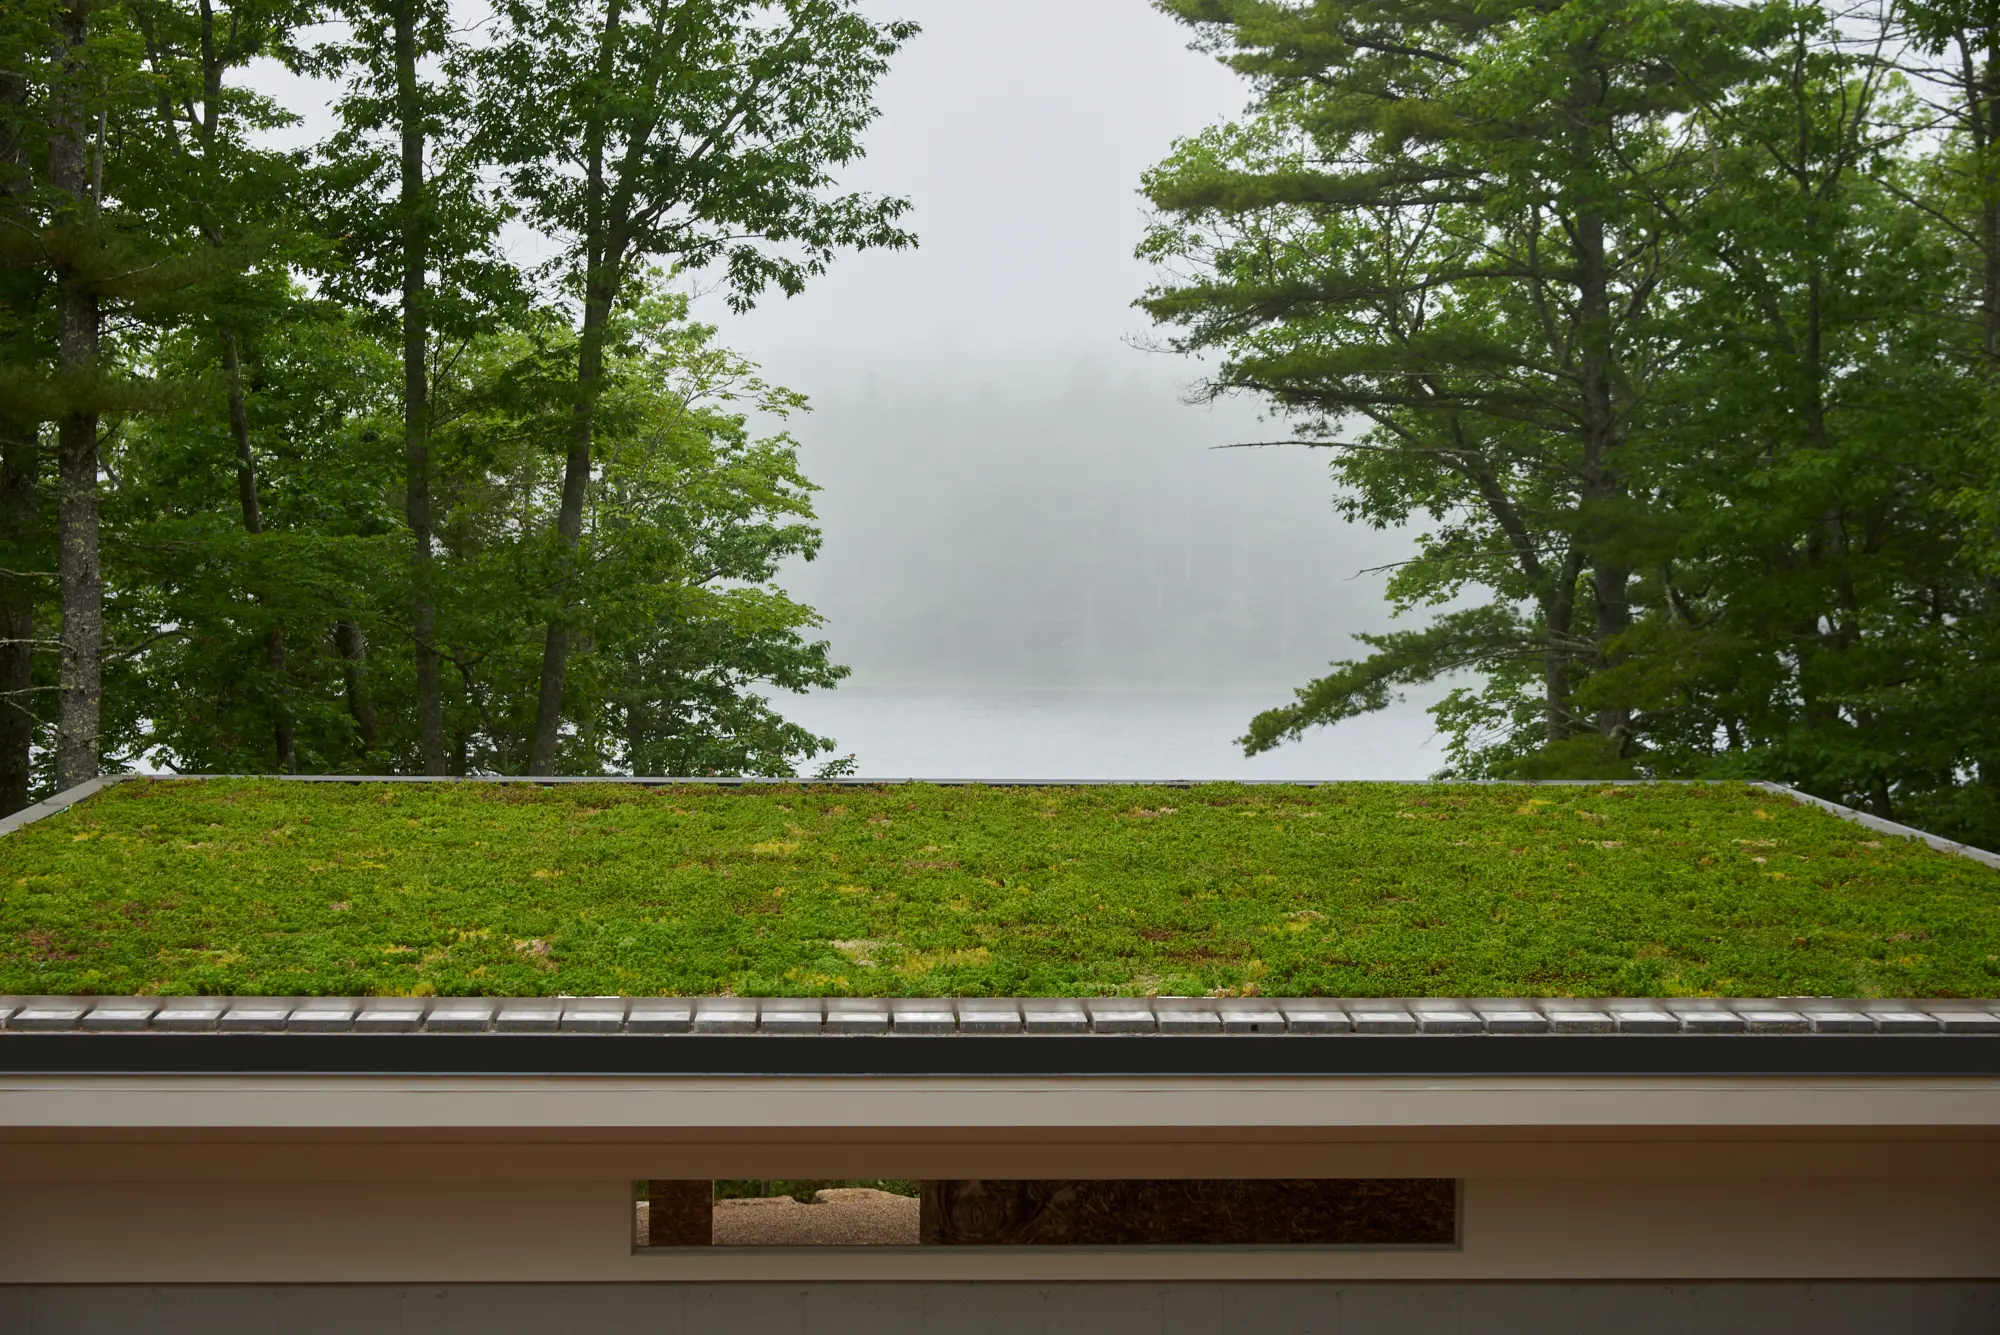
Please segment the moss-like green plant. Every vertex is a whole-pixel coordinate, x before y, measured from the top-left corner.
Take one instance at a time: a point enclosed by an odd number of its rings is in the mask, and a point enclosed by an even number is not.
[[[14,993],[978,995],[1991,995],[2000,991],[2000,872],[1740,784],[1578,787],[1396,785],[1017,788],[294,783],[263,780],[133,780],[0,840],[0,990]]]

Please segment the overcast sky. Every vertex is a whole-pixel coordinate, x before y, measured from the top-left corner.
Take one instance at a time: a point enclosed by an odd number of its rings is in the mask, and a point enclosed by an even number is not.
[[[728,342],[762,362],[773,378],[812,394],[817,412],[799,427],[808,473],[821,483],[827,546],[819,562],[787,574],[792,588],[827,614],[835,647],[863,682],[1290,686],[1351,649],[1351,632],[1385,625],[1380,577],[1357,574],[1403,555],[1404,539],[1345,527],[1332,513],[1324,457],[1300,452],[1215,452],[1211,446],[1260,435],[1254,403],[1191,408],[1181,401],[1199,368],[1154,350],[1149,322],[1131,305],[1151,276],[1132,253],[1146,222],[1139,177],[1183,136],[1241,110],[1244,85],[1210,58],[1187,50],[1188,31],[1139,0],[907,0],[870,9],[917,19],[925,29],[896,59],[879,93],[882,115],[848,184],[911,198],[918,250],[845,255],[799,298],[771,300],[744,317],[705,302]]]
[[[880,91],[881,118],[868,137],[869,157],[848,176],[853,187],[910,197],[919,251],[850,256],[800,298],[773,302],[743,322],[738,338],[771,352],[827,345],[898,357],[971,356],[1001,351],[1091,348],[1109,352],[1145,322],[1129,306],[1146,282],[1146,268],[1131,256],[1145,217],[1137,189],[1141,172],[1165,155],[1174,139],[1240,110],[1243,85],[1210,58],[1186,50],[1187,30],[1139,0],[870,1],[873,14],[914,18],[925,28],[897,57]]]

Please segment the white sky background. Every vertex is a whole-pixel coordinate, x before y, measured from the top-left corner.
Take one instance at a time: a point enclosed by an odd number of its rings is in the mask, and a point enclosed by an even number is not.
[[[879,94],[882,116],[868,136],[869,156],[848,175],[852,187],[912,198],[919,252],[850,255],[800,298],[772,303],[737,326],[732,336],[772,351],[827,346],[864,349],[896,359],[975,356],[1056,348],[1114,350],[1121,336],[1145,326],[1129,304],[1147,282],[1147,269],[1131,256],[1145,218],[1137,189],[1140,173],[1167,153],[1173,139],[1240,111],[1245,86],[1213,60],[1185,49],[1188,30],[1135,0],[870,0],[872,14],[913,18],[925,28],[896,58]]]

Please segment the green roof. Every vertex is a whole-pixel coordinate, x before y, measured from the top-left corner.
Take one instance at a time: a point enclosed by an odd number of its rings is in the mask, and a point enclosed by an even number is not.
[[[1064,787],[391,783],[212,779],[127,781],[0,839],[0,991],[15,993],[459,994],[1612,996],[1739,995],[1950,996],[2000,993],[2000,870],[1854,824],[1770,790],[1740,784],[1579,786],[1342,784]]]

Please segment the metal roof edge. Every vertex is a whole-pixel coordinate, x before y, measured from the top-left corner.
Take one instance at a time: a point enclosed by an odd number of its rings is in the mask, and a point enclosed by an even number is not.
[[[2000,854],[1962,843],[1840,804],[1773,781],[1753,781],[1755,786],[1821,809],[1874,831],[1899,837],[1919,840],[1940,851],[1965,857],[2000,870]]]
[[[2000,1000],[1568,998],[438,998],[66,997],[0,998],[0,1076],[102,1075],[941,1076],[1811,1076],[2000,1078]]]
[[[45,800],[0,818],[0,836],[10,833],[28,824],[59,813],[80,802],[109,786],[139,776],[122,773],[99,776],[57,793]]]
[[[1675,1036],[1930,1035],[2000,1037],[2000,999],[1739,998],[1163,997],[438,997],[106,996],[0,996],[0,1043],[24,1033],[112,1034],[416,1034],[753,1035],[765,1037],[1082,1035],[1178,1037],[1183,1036],[1488,1036],[1635,1034]]]

